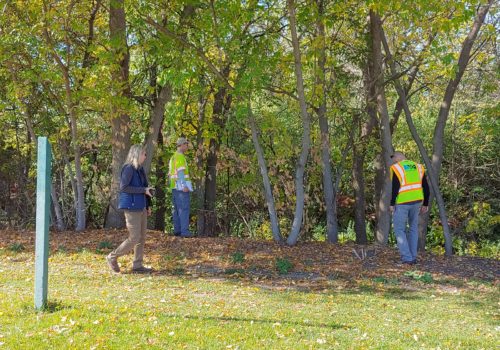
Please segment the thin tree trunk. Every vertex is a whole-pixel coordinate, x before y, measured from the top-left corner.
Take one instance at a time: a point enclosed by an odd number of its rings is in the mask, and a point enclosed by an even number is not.
[[[337,243],[338,239],[338,230],[335,199],[335,191],[333,186],[332,169],[330,149],[330,140],[328,120],[326,114],[327,105],[326,96],[327,92],[326,79],[326,53],[325,30],[323,21],[324,9],[324,0],[317,0],[316,4],[318,8],[318,13],[316,22],[317,36],[319,40],[320,46],[318,50],[318,70],[316,79],[321,91],[321,100],[319,108],[317,110],[321,135],[320,139],[321,145],[323,192],[326,209],[327,229],[326,233],[328,242],[333,243]]]
[[[59,203],[59,199],[57,193],[55,189],[54,184],[52,184],[51,189],[51,193],[52,203],[55,215],[55,226],[58,231],[64,231],[66,227],[65,226],[63,218],[63,214]]]
[[[310,147],[310,125],[311,123],[309,114],[307,110],[302,72],[301,56],[296,26],[295,4],[293,0],[288,0],[287,3],[291,32],[295,66],[296,84],[298,95],[303,127],[302,142],[302,149],[296,167],[295,183],[296,197],[296,204],[294,218],[291,230],[287,240],[287,245],[295,245],[298,240],[302,223],[304,204],[304,173]]]
[[[395,78],[394,83],[399,96],[402,102],[403,109],[405,113],[407,123],[413,138],[417,145],[421,155],[427,168],[427,174],[436,197],[442,224],[445,241],[445,249],[446,255],[452,255],[452,240],[445,209],[444,201],[439,190],[437,177],[422,141],[419,136],[412,119],[411,112],[408,106],[406,94],[399,80]],[[398,73],[396,70],[390,49],[384,34],[382,30],[382,40],[385,49],[386,55],[392,74],[394,75]]]
[[[166,194],[167,174],[165,170],[165,163],[161,155],[157,157],[156,174],[156,180],[157,180],[155,188],[156,192],[155,198],[156,200],[155,229],[164,232],[165,230],[165,218],[167,209],[166,204]],[[160,131],[157,136],[158,138],[157,144],[161,147],[164,145],[163,139],[163,135]]]
[[[352,179],[352,184],[354,192],[355,203],[354,214],[354,226],[356,237],[356,243],[361,244],[367,244],[367,237],[365,217],[366,213],[365,186],[364,175],[363,176],[364,161],[365,157],[361,146],[355,145],[353,148],[353,156]]]
[[[67,102],[69,105],[70,113],[72,141],[74,154],[75,174],[77,195],[76,196],[76,225],[75,229],[77,232],[85,230],[86,226],[86,210],[84,200],[84,186],[82,169],[81,164],[81,154],[78,136],[77,124],[77,120],[72,103],[71,92],[69,77],[66,81],[67,97]]]
[[[252,133],[252,139],[256,152],[258,160],[260,171],[262,176],[265,194],[266,202],[268,208],[271,225],[272,232],[274,241],[281,243],[283,242],[283,238],[280,231],[278,218],[275,206],[275,203],[266,163],[263,150],[260,144],[256,122],[250,104],[249,107],[249,122],[251,127]]]
[[[365,108],[368,119],[362,125],[360,129],[360,137],[359,144],[353,143],[353,186],[355,199],[354,218],[354,225],[356,236],[356,242],[360,244],[367,244],[366,219],[366,207],[365,184],[364,170],[365,156],[368,146],[369,138],[374,128],[377,124],[377,116],[375,87],[373,73],[373,60],[368,59],[363,70],[363,82],[365,94]],[[371,38],[367,41],[367,45],[371,45]]]
[[[148,135],[146,139],[145,145],[146,151],[146,158],[143,167],[147,175],[151,169],[151,165],[154,154],[157,144],[157,142],[163,122],[166,103],[170,101],[172,97],[172,89],[168,82],[165,86],[161,87],[157,98],[155,98],[152,112],[152,120]]]
[[[365,218],[366,214],[365,181],[364,176],[364,169],[365,155],[367,147],[368,138],[372,131],[375,123],[376,123],[375,116],[376,111],[374,110],[375,114],[368,110],[369,120],[365,122],[361,128],[361,132],[359,144],[353,143],[353,157],[352,182],[355,197],[354,220],[354,225],[356,236],[356,243],[361,244],[367,244],[366,222]],[[367,110],[373,109],[367,105]]]
[[[50,48],[52,57],[53,57],[60,69],[64,80],[66,109],[69,117],[69,125],[71,132],[73,148],[75,168],[76,190],[75,200],[76,224],[75,231],[83,231],[86,227],[86,212],[84,200],[84,185],[81,164],[81,154],[78,136],[77,118],[72,93],[72,88],[69,69],[71,62],[71,47],[69,39],[68,32],[65,33],[65,44],[66,54],[64,61],[55,50],[55,45],[46,26],[43,31],[46,41]],[[70,18],[74,3],[69,3],[68,10],[68,18]],[[48,9],[44,7],[44,12]]]
[[[380,120],[380,135],[382,147],[382,151],[380,159],[380,173],[378,174],[381,186],[379,198],[377,205],[377,216],[376,239],[379,244],[387,244],[391,223],[389,210],[391,191],[391,183],[389,173],[391,162],[390,156],[393,150],[388,110],[385,96],[382,63],[381,40],[381,21],[378,14],[370,10],[370,28],[372,39],[373,75],[375,79],[375,88],[377,99],[377,109]]]
[[[68,157],[68,146],[66,142],[66,140],[62,140],[60,144],[61,144],[61,152],[64,163],[67,168],[68,173],[70,181],[72,191],[73,195],[73,203],[76,205],[77,201],[77,187],[75,178],[73,170],[71,166],[71,164]],[[76,210],[76,206],[75,207],[75,212]]]
[[[124,216],[122,212],[118,210],[118,199],[120,178],[122,166],[126,158],[130,145],[130,117],[128,113],[124,112],[119,103],[112,101],[113,107],[111,123],[112,143],[112,154],[111,171],[112,179],[110,189],[110,201],[107,215],[105,223],[105,228],[123,228],[125,224]],[[124,0],[113,0],[110,2],[109,17],[110,41],[112,45],[112,50],[117,66],[112,72],[112,80],[118,84],[118,88],[117,95],[125,99],[130,98],[131,93],[129,83],[129,54],[127,45],[126,28],[126,22],[124,6]]]
[[[494,1],[489,0],[488,3],[480,7],[475,17],[474,22],[470,31],[462,44],[461,51],[459,56],[456,75],[448,82],[440,107],[433,137],[433,144],[432,165],[438,181],[440,175],[443,156],[444,142],[444,132],[449,113],[456,91],[468,65],[470,58],[473,45],[483,24],[487,14]],[[419,250],[425,250],[426,237],[430,211],[421,216],[419,224]],[[429,203],[431,207],[434,197],[434,193],[431,192]]]
[[[196,147],[197,145],[196,158],[196,165],[199,173],[201,173],[203,166],[203,145],[204,141],[203,132],[203,127],[205,120],[206,105],[208,101],[208,98],[205,98],[201,92],[199,97],[198,126],[197,139]],[[204,212],[205,193],[204,178],[200,176],[197,180],[196,191],[198,201],[201,207],[197,214],[197,232],[200,234],[205,231],[205,210]],[[202,79],[202,85],[204,85],[203,78]]]
[[[55,189],[55,182],[51,181],[52,182],[51,191],[51,195],[52,201],[51,203],[53,207],[55,216],[55,226],[58,231],[62,231],[66,229],[65,225],[62,210],[59,201],[57,193]],[[36,135],[34,131],[33,124],[31,118],[31,107],[27,106],[28,111],[25,117],[29,138],[32,139],[27,141],[32,142],[35,149],[35,154],[37,154],[37,139]]]
[[[209,142],[209,148],[206,163],[205,183],[204,206],[203,210],[205,214],[204,231],[198,233],[201,235],[211,237],[216,236],[217,217],[215,212],[217,188],[217,171],[218,155],[221,141],[218,135],[211,138]],[[227,87],[221,86],[214,97],[213,113],[214,123],[220,132],[225,127],[227,110],[230,108],[231,102],[231,94],[227,94]],[[229,74],[230,70],[229,65],[224,69],[223,73],[226,78]]]

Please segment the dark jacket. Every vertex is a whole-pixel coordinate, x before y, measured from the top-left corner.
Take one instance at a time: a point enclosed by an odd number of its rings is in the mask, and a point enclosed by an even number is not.
[[[122,167],[120,182],[120,188],[118,208],[134,211],[140,211],[151,206],[151,202],[150,197],[145,195],[146,188],[148,187],[148,183],[145,172],[143,168],[135,169],[131,164],[127,164]]]

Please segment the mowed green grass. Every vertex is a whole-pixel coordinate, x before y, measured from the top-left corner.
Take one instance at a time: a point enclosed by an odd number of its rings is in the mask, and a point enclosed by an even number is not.
[[[320,290],[309,289],[279,288],[263,283],[227,278],[195,278],[191,276],[111,274],[105,264],[104,255],[89,252],[73,253],[58,253],[50,257],[49,297],[50,305],[46,312],[36,312],[33,308],[34,272],[33,252],[15,252],[0,248],[0,349],[272,349],[495,349],[500,345],[499,294],[497,287],[486,283],[443,284],[412,281],[399,282],[392,279],[388,284],[383,279],[361,280],[347,287],[345,281],[333,280]],[[120,262],[124,264],[131,261],[127,257]]]

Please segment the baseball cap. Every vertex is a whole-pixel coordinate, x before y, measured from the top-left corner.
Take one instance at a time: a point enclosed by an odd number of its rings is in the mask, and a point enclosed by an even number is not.
[[[177,146],[181,146],[181,145],[189,143],[187,139],[185,137],[182,137],[178,138],[178,139],[176,143]]]

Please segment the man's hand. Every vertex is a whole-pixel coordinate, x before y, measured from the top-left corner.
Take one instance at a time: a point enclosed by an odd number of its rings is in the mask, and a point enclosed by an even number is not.
[[[153,191],[153,188],[151,187],[147,187],[145,193],[147,196],[151,197],[153,196],[151,192],[152,189]]]
[[[189,188],[186,186],[183,187],[183,192],[189,192]]]
[[[390,206],[390,212],[393,213],[394,213],[395,206],[394,208],[394,206]]]
[[[425,213],[428,211],[428,206],[422,206],[420,209],[420,213],[424,214]]]
[[[149,207],[147,209],[147,216],[151,216],[152,214],[152,209],[153,208]]]

